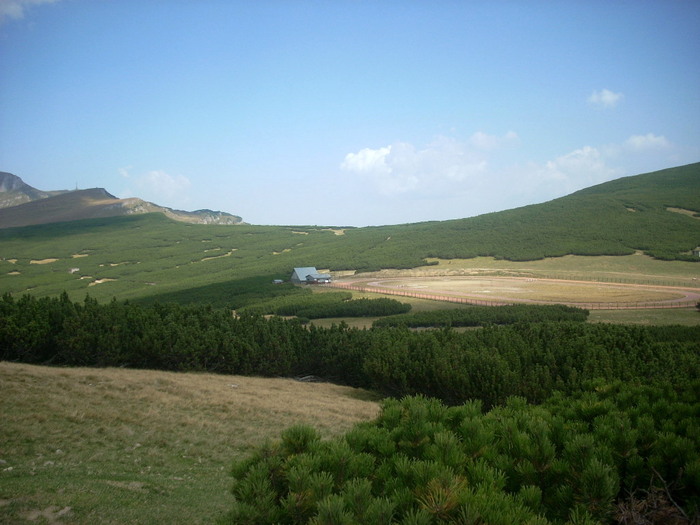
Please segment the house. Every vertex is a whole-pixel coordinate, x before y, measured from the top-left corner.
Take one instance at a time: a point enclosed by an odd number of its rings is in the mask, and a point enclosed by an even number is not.
[[[700,257],[700,246],[697,246],[692,252],[693,256],[698,257]]]
[[[319,273],[315,267],[301,267],[299,268],[294,268],[291,278],[291,281],[296,284],[319,284],[330,283],[332,279],[330,274]]]

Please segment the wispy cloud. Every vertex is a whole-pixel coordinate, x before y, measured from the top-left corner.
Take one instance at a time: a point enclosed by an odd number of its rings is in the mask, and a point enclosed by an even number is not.
[[[593,91],[591,95],[589,96],[588,101],[591,105],[604,108],[613,108],[619,104],[624,97],[624,93],[616,93],[607,89],[603,89],[599,91]]]
[[[162,170],[153,170],[137,175],[131,174],[132,166],[118,169],[119,176],[129,181],[130,187],[119,193],[123,197],[137,197],[165,206],[186,206],[189,201],[189,196],[192,185],[189,179],[182,175],[172,175]]]
[[[0,0],[0,24],[10,19],[22,19],[25,15],[25,11],[29,8],[43,4],[52,4],[60,0]]]
[[[191,187],[191,183],[187,177],[180,175],[171,175],[161,170],[154,170],[146,173],[137,180],[138,186],[151,194],[158,196],[162,196],[168,199],[178,198],[183,196],[187,190]]]
[[[128,165],[130,166],[123,167],[118,169],[118,172],[121,177],[127,179],[131,177],[130,170],[132,170],[134,166]]]
[[[641,151],[666,149],[670,147],[670,142],[663,136],[658,136],[651,133],[644,135],[636,135],[632,136],[625,142],[626,146],[634,150]]]
[[[565,193],[617,178],[623,175],[622,171],[609,165],[605,152],[598,148],[590,146],[585,146],[546,162],[538,174],[539,184],[556,182],[558,193]]]
[[[508,146],[514,145],[519,143],[519,137],[514,131],[510,131],[502,136],[493,135],[480,131],[473,134],[470,138],[470,143],[479,150],[493,150]]]
[[[501,137],[480,132],[476,132],[466,141],[460,141],[450,137],[440,136],[421,149],[410,143],[400,142],[377,148],[366,148],[354,153],[347,154],[341,165],[341,169],[354,175],[363,177],[372,184],[379,192],[387,195],[415,191],[426,193],[438,193],[455,185],[485,174],[489,161],[490,152],[518,143],[517,133],[510,132]]]

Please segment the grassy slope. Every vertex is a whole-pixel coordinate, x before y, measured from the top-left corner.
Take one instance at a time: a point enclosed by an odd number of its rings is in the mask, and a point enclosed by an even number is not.
[[[700,217],[692,215],[700,213],[700,167],[699,163],[605,183],[552,201],[472,218],[406,227],[405,233],[419,238],[428,234],[432,237],[431,255],[443,258],[464,258],[487,255],[514,260],[530,260],[569,254],[590,255],[613,255],[630,254],[642,250],[656,256],[671,258],[680,253],[689,251],[700,243]],[[391,238],[397,242],[407,242],[398,234]],[[687,210],[691,213],[678,213],[667,208]]]
[[[343,235],[320,227],[222,226],[192,225],[173,222],[158,214],[142,216],[91,220],[22,228],[0,230],[0,290],[18,293],[29,291],[37,295],[54,295],[66,289],[73,299],[80,300],[87,293],[100,300],[154,297],[186,301],[201,297],[211,302],[224,301],[239,287],[242,280],[258,276],[287,278],[293,267],[313,265],[319,268],[373,270],[381,268],[410,268],[424,265],[426,257],[461,258],[492,255],[500,259],[524,260],[568,254],[629,254],[642,249],[660,256],[676,257],[700,244],[700,221],[690,213],[679,213],[666,208],[700,211],[700,163],[603,184],[547,203],[462,220],[394,226],[346,229]]]
[[[289,380],[115,369],[52,368],[0,362],[2,424],[0,435],[0,523],[27,523],[40,514],[50,524],[54,518],[66,523],[88,524],[159,523],[210,523],[230,506],[228,469],[231,461],[295,423],[312,424],[326,436],[343,434],[357,421],[372,419],[379,409],[375,397],[365,391],[328,384],[310,384]]]

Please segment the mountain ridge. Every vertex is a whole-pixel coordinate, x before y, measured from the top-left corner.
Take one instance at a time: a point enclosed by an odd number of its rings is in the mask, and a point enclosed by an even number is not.
[[[0,209],[17,205],[36,200],[51,197],[68,191],[69,190],[46,191],[39,190],[25,183],[20,177],[8,172],[0,172]]]
[[[225,212],[203,209],[190,212],[161,206],[135,197],[119,199],[102,188],[93,188],[81,190],[67,190],[47,191],[39,190],[25,183],[20,177],[8,172],[0,172],[0,228],[18,227],[95,218],[100,218],[147,213],[161,213],[174,220],[189,223],[235,225],[243,223],[242,218]]]

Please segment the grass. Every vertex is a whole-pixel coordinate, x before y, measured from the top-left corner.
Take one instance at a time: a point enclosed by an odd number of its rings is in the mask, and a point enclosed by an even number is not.
[[[600,322],[620,324],[661,325],[678,325],[693,326],[700,325],[700,311],[694,308],[685,308],[681,309],[655,309],[633,310],[591,310],[589,317],[589,322]]]
[[[378,410],[377,397],[366,391],[322,383],[309,384],[287,379],[270,379],[118,369],[54,368],[0,362],[2,428],[0,437],[0,523],[26,523],[41,519],[46,523],[107,524],[140,523],[211,523],[230,506],[228,466],[230,462],[294,423],[310,423],[328,437],[344,433],[356,422],[373,418]]]

